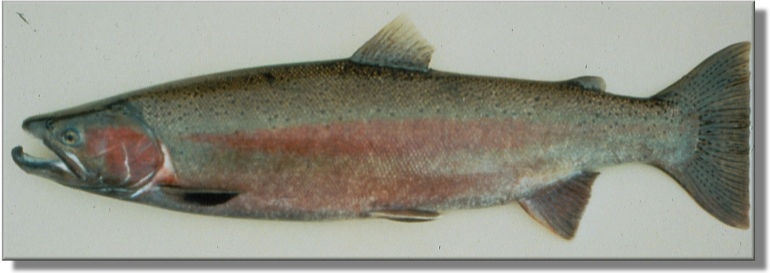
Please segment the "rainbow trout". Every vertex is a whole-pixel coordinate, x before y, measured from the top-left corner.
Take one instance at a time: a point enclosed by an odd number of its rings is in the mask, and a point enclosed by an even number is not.
[[[408,222],[434,220],[442,210],[493,206],[517,202],[535,219],[565,239],[573,238],[590,195],[592,184],[601,167],[635,161],[655,166],[672,176],[706,211],[727,225],[743,229],[749,226],[749,141],[750,131],[749,42],[734,44],[714,54],[677,82],[650,98],[623,97],[607,93],[602,78],[590,76],[555,82],[534,81],[464,75],[433,70],[428,67],[433,49],[406,19],[400,16],[380,31],[349,59],[245,69],[176,81],[62,111],[28,118],[22,125],[57,155],[56,159],[39,159],[24,153],[20,146],[12,150],[13,160],[26,172],[54,180],[64,185],[97,194],[179,211],[221,216],[274,219],[311,220],[375,217]]]

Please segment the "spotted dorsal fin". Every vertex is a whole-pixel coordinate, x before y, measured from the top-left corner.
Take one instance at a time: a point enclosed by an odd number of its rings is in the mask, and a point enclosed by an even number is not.
[[[358,63],[421,71],[425,72],[429,70],[428,66],[434,49],[422,36],[407,17],[403,15],[398,17],[387,25],[352,55],[351,60]]]
[[[595,76],[584,76],[576,78],[565,81],[566,84],[577,86],[584,89],[591,91],[600,92],[605,92],[606,88],[605,81],[601,77]]]

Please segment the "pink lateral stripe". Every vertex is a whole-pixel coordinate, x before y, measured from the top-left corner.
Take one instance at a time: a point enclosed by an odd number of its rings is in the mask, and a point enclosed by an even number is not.
[[[368,154],[389,155],[418,152],[437,152],[459,150],[498,149],[506,149],[519,146],[525,138],[537,141],[538,135],[542,136],[543,132],[533,132],[531,127],[523,122],[510,119],[500,120],[487,119],[466,121],[431,119],[420,119],[418,120],[391,120],[361,121],[323,125],[308,125],[270,130],[261,130],[254,132],[238,132],[231,134],[191,134],[184,137],[194,142],[206,143],[225,148],[256,150],[272,153],[281,152],[308,155],[318,154],[333,155],[353,155]]]

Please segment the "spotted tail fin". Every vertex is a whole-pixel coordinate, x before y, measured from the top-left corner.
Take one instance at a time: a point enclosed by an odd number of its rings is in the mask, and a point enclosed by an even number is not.
[[[673,103],[679,107],[685,116],[698,117],[698,138],[689,157],[679,162],[665,162],[657,165],[674,177],[703,208],[719,220],[733,227],[749,228],[749,178],[750,127],[751,121],[749,71],[750,43],[744,42],[732,45],[712,55],[680,80],[652,98]]]

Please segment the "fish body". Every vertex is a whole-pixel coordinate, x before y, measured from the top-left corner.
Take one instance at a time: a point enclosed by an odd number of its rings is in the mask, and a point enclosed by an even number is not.
[[[399,208],[417,208],[433,210],[501,204],[515,200],[532,188],[582,170],[652,158],[673,158],[682,153],[676,133],[661,135],[661,131],[680,132],[686,130],[681,123],[662,123],[663,119],[677,115],[661,105],[589,91],[563,83],[545,83],[463,76],[431,71],[427,73],[356,64],[348,60],[325,63],[248,71],[240,75],[207,78],[141,95],[128,100],[145,118],[163,143],[170,147],[178,182],[181,187],[235,189],[255,195],[241,206],[261,204],[262,209],[254,211],[221,207],[222,212],[250,216],[269,216],[299,218],[361,217],[372,211]],[[634,105],[634,111],[646,115],[651,122],[628,117],[621,105]],[[214,85],[198,94],[204,101],[196,99],[195,88]],[[227,109],[255,109],[259,114],[255,117],[253,112]],[[285,211],[297,209],[297,214],[287,215]],[[270,84],[266,73],[276,78]],[[548,111],[563,105],[562,111]],[[218,110],[205,109],[213,104]],[[619,118],[607,123],[613,115]]]
[[[606,92],[602,79],[590,76],[551,82],[464,75],[433,70],[427,67],[433,50],[403,17],[385,27],[349,59],[238,70],[169,83],[71,109],[26,119],[23,127],[41,139],[61,160],[39,160],[23,153],[20,146],[13,150],[14,161],[26,171],[56,180],[65,185],[108,196],[193,213],[238,217],[303,220],[379,217],[402,221],[434,220],[442,210],[491,206],[517,202],[534,218],[564,238],[573,238],[599,168],[629,162],[639,162],[654,165],[674,177],[704,209],[726,224],[742,228],[748,227],[748,143],[749,131],[748,42],[732,45],[712,56],[680,80],[651,98],[621,97]]]

